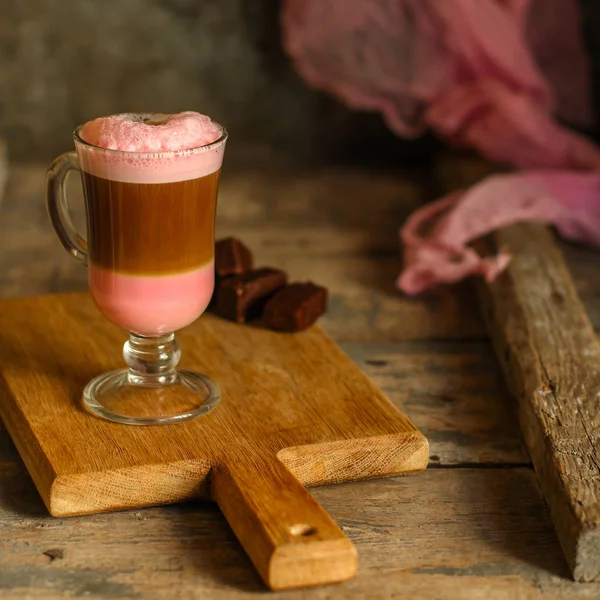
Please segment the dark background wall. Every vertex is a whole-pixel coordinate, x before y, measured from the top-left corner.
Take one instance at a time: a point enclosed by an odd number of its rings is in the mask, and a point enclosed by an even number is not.
[[[55,0],[2,0],[0,19],[0,132],[7,140],[12,158],[46,160],[71,146],[70,134],[76,125],[94,117],[123,111],[152,110],[171,112],[194,109],[206,113],[229,127],[231,144],[256,141],[303,156],[312,157],[349,154],[356,141],[366,135],[397,143],[376,116],[353,115],[337,102],[306,87],[294,72],[280,47],[278,16],[279,1],[267,0],[81,0],[66,2]]]
[[[594,104],[597,118],[597,122],[600,122],[600,0],[579,0],[582,9],[583,25],[583,31],[586,47],[591,58],[592,79],[593,83]],[[598,137],[598,130],[594,137]]]
[[[71,146],[70,133],[76,125],[96,116],[131,110],[200,110],[225,124],[232,134],[231,145],[257,141],[307,158],[359,156],[367,141],[380,141],[381,153],[427,156],[430,140],[405,144],[388,133],[378,116],[352,114],[336,101],[307,88],[295,74],[279,45],[278,0],[81,0],[66,2],[55,0],[2,0],[0,19],[0,133],[6,137],[12,158],[46,160]],[[600,58],[600,1],[581,0],[585,8],[586,32],[591,50]],[[600,67],[596,66],[598,83],[600,88]]]

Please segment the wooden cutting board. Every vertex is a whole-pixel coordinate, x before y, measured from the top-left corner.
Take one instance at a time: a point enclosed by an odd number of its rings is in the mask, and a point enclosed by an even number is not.
[[[177,335],[182,351],[181,367],[196,368],[214,379],[222,388],[222,400],[211,413],[189,422],[166,426],[139,427],[116,424],[89,415],[81,406],[82,387],[95,375],[123,366],[121,351],[126,334],[108,323],[98,312],[86,293],[0,301],[0,414],[51,514],[59,517],[171,503],[200,498],[215,500],[267,585],[275,590],[343,581],[354,576],[357,564],[355,547],[304,487],[410,473],[426,468],[429,443],[352,362],[317,326],[299,334],[284,334],[233,324],[207,314]]]

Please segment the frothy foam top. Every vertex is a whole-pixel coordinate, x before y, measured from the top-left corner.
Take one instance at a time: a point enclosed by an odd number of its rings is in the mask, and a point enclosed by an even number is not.
[[[205,115],[189,111],[171,115],[159,113],[135,114],[122,114],[99,118],[88,122],[78,130],[78,135],[87,145],[75,138],[77,151],[82,169],[101,178],[125,182],[154,184],[181,181],[206,176],[219,170],[222,163],[226,139],[224,129]],[[220,139],[220,143],[212,144]]]
[[[80,138],[89,143],[106,149],[132,152],[160,152],[185,150],[207,145],[217,140],[222,134],[222,129],[207,116],[196,112],[188,111],[176,114],[151,113],[143,114],[130,113],[98,118],[88,122],[80,129]]]

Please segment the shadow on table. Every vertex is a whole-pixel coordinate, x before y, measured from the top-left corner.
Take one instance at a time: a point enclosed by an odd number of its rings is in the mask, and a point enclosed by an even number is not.
[[[538,488],[534,471],[529,468],[495,470],[496,476],[488,479],[489,486],[484,490],[484,502],[479,495],[483,490],[466,489],[465,500],[476,491],[477,497],[473,496],[471,501],[482,506],[483,511],[478,522],[472,522],[473,533],[482,537],[486,545],[495,550],[512,556],[518,561],[524,563],[523,575],[527,578],[527,567],[532,566],[550,575],[570,580],[569,570],[563,555],[547,509]]]
[[[209,576],[221,587],[249,592],[268,592],[266,588],[226,520],[215,503],[209,502],[201,502],[196,504],[174,505],[168,509],[179,514],[184,518],[168,521],[177,527],[171,533],[171,538],[181,541],[181,551],[193,572]],[[179,529],[185,527],[185,532]]]
[[[49,517],[49,514],[38,492],[9,435],[2,422],[0,420],[0,512],[12,513],[13,517]]]

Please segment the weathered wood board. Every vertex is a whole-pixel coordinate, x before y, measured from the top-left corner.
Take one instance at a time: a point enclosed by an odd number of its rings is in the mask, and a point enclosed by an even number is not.
[[[8,440],[0,450],[0,523],[0,598],[58,600],[86,597],[102,600],[170,599],[209,600],[426,600],[591,600],[600,596],[600,584],[576,584],[569,580],[568,571],[531,468],[465,468],[429,469],[417,476],[374,480],[314,488],[313,493],[356,546],[360,557],[359,576],[344,584],[276,593],[265,589],[218,509],[202,502],[62,519],[50,519]]]
[[[476,303],[476,295],[470,286],[444,289],[420,299],[403,298],[393,284],[401,268],[397,230],[398,226],[422,199],[421,185],[405,177],[392,178],[344,170],[293,168],[263,160],[253,164],[247,156],[243,170],[232,169],[228,158],[227,175],[220,184],[217,225],[217,237],[238,236],[253,250],[257,264],[283,268],[296,280],[310,279],[327,286],[330,293],[330,308],[319,324],[336,341],[480,338],[485,335],[485,326],[477,311],[468,309]],[[87,270],[68,258],[49,224],[44,202],[44,182],[46,165],[15,165],[11,166],[9,189],[2,207],[0,222],[0,298],[87,290]],[[68,194],[78,230],[86,230],[81,183],[76,177],[70,177]],[[368,216],[363,209],[365,197],[370,198]]]
[[[8,172],[9,168],[8,161],[8,152],[6,142],[0,138],[0,206],[1,206],[6,187],[8,180]]]
[[[203,371],[220,384],[224,396],[216,409],[202,418],[172,426],[130,427],[91,417],[81,408],[80,395],[87,380],[104,371],[121,367],[124,333],[106,322],[85,293],[3,301],[0,305],[0,413],[49,511],[58,517],[177,502],[195,498],[214,498],[266,583],[274,590],[346,580],[357,570],[354,546],[303,486],[411,473],[425,468],[428,460],[428,442],[338,347],[316,327],[293,336],[232,324],[206,314],[178,337],[183,352],[182,365]]]
[[[509,387],[518,404],[518,415],[527,448],[532,459],[562,547],[573,576],[578,581],[600,581],[600,379],[600,344],[562,253],[550,229],[544,225],[531,223],[509,227],[475,243],[481,253],[490,253],[502,248],[514,257],[507,271],[491,286],[479,280],[477,285],[484,318]],[[441,189],[447,191],[473,184],[485,176],[499,171],[497,166],[483,159],[448,154],[438,165],[438,177]],[[595,315],[593,300],[597,277],[589,274],[578,285],[588,299],[588,306]],[[585,262],[572,262],[576,273],[585,273]],[[570,248],[570,254],[576,257],[577,249]]]
[[[521,427],[564,552],[575,579],[583,581],[600,580],[600,393],[600,344],[577,293],[563,258],[549,229],[541,225],[525,224],[505,229],[494,235],[497,246],[505,248],[514,257],[506,273],[492,284],[479,286],[484,312],[499,360],[503,366],[510,389],[517,399]]]

